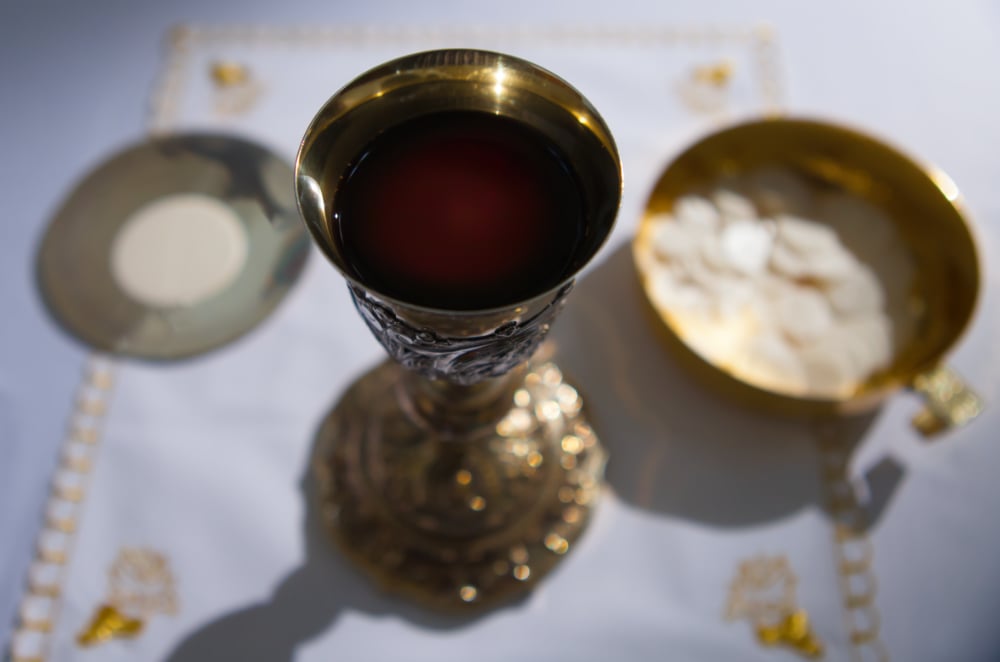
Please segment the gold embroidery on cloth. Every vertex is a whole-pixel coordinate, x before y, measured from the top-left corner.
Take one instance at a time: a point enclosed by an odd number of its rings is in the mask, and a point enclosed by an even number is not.
[[[726,616],[728,620],[746,619],[753,625],[759,641],[766,646],[784,645],[807,658],[822,657],[824,651],[823,644],[811,629],[807,612],[797,605],[796,593],[798,581],[785,556],[755,558],[742,562],[730,587]]]
[[[210,66],[210,76],[214,86],[213,94],[214,106],[216,113],[222,116],[234,116],[243,114],[250,111],[264,91],[263,85],[256,80],[248,67],[235,61],[215,61]]]
[[[78,635],[77,642],[82,646],[90,646],[116,638],[131,638],[140,635],[146,621],[158,613],[171,615],[177,612],[178,606],[174,579],[167,560],[163,555],[150,549],[123,548],[109,570],[109,590],[105,603],[97,608],[90,622]]]
[[[54,631],[60,609],[63,583],[67,573],[66,568],[93,462],[100,441],[102,424],[113,389],[115,364],[113,356],[95,353],[87,359],[70,416],[67,435],[62,444],[60,463],[53,477],[49,499],[43,521],[43,529],[37,541],[35,558],[29,569],[28,584],[20,605],[18,624],[10,640],[8,655],[11,662],[44,662],[48,656],[49,635]]]
[[[839,442],[839,434],[836,426],[822,426],[818,428],[821,459],[821,471],[827,495],[827,509],[834,524],[834,544],[843,610],[851,647],[852,659],[856,662],[878,661],[885,662],[889,660],[888,650],[880,636],[880,613],[876,604],[876,583],[872,562],[874,550],[866,529],[865,515],[848,475],[848,452]]]
[[[710,115],[724,110],[728,100],[729,84],[735,72],[735,65],[730,59],[724,59],[717,62],[696,66],[687,77],[682,78],[677,85],[677,92],[682,102],[692,110]]]

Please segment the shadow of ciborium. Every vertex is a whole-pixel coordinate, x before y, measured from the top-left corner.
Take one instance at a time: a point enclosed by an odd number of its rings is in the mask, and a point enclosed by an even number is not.
[[[554,329],[562,367],[582,386],[597,430],[608,449],[607,481],[617,495],[633,506],[669,516],[717,527],[740,527],[778,520],[808,507],[827,507],[830,481],[824,479],[824,449],[834,448],[839,455],[849,457],[866,435],[879,412],[818,422],[761,411],[703,384],[670,350],[645,302],[627,243],[580,279],[559,326]],[[888,457],[863,476],[868,497],[865,507],[865,526],[871,526],[878,518],[903,476],[901,467]]]

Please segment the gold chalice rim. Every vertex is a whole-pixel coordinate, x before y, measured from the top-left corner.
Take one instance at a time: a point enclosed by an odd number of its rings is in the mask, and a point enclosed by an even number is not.
[[[980,233],[969,212],[964,199],[956,183],[944,170],[865,130],[841,121],[814,116],[772,115],[760,118],[745,119],[705,133],[689,143],[681,152],[670,158],[647,197],[638,230],[632,241],[633,259],[647,306],[661,332],[661,338],[691,368],[714,385],[752,404],[785,413],[801,414],[857,413],[870,410],[895,392],[912,385],[923,374],[940,365],[967,334],[982,305],[983,264]],[[779,129],[788,128],[818,131],[833,136],[838,134],[845,139],[871,148],[922,175],[922,183],[928,191],[932,189],[944,200],[964,233],[974,263],[970,264],[973,273],[971,302],[961,321],[951,327],[946,344],[925,358],[921,365],[903,371],[894,363],[890,370],[874,374],[850,394],[840,397],[829,397],[793,393],[764,386],[743,378],[698,352],[686,342],[670,312],[657,306],[650,295],[640,256],[644,249],[645,228],[651,215],[651,209],[663,195],[662,191],[680,164],[713,141],[768,127]],[[903,223],[892,214],[893,221],[899,226]]]
[[[609,127],[598,111],[576,87],[547,68],[511,54],[480,48],[443,48],[412,52],[375,66],[354,78],[331,95],[312,119],[300,143],[294,164],[294,178],[299,214],[326,258],[349,283],[377,297],[392,306],[399,306],[418,313],[464,317],[490,316],[521,308],[527,309],[537,302],[549,300],[571,283],[605,246],[613,232],[620,209],[624,184],[622,159]],[[309,182],[322,189],[305,165],[308,153],[323,133],[337,118],[374,101],[387,94],[383,85],[390,77],[416,73],[419,69],[433,67],[440,75],[432,78],[437,81],[444,79],[473,86],[496,80],[497,70],[512,71],[528,91],[574,116],[577,122],[589,128],[592,135],[602,146],[613,166],[617,182],[613,189],[615,199],[610,207],[587,211],[600,219],[587,224],[600,229],[600,237],[581,252],[563,278],[553,285],[517,301],[485,308],[467,309],[442,308],[413,303],[382,292],[354,274],[346,261],[338,257],[332,246],[337,240],[328,235],[329,226],[312,220],[313,214],[304,201],[304,190],[311,186]],[[389,91],[427,82],[415,79],[403,81]],[[429,65],[425,63],[436,60],[445,62]],[[471,58],[473,62],[462,62],[462,57]]]

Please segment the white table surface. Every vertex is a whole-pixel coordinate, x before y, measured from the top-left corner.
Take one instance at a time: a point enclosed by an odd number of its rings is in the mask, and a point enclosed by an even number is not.
[[[1000,4],[987,0],[954,3],[862,2],[830,4],[709,0],[697,3],[613,2],[540,3],[536,0],[500,3],[414,2],[192,2],[6,2],[0,8],[0,178],[3,194],[0,253],[0,473],[0,643],[5,644],[21,592],[74,389],[87,351],[51,323],[33,283],[34,258],[41,233],[60,200],[83,173],[117,147],[144,135],[149,88],[160,67],[166,30],[177,23],[350,24],[638,24],[654,22],[676,25],[772,23],[780,34],[789,107],[796,112],[842,120],[866,128],[943,168],[957,181],[978,224],[1000,234],[1000,162],[995,153],[1000,140]],[[881,520],[876,567],[890,567],[911,580],[880,587],[884,631],[895,628],[893,640],[914,643],[892,650],[894,660],[932,659],[922,642],[935,639],[945,651],[949,642],[973,641],[983,661],[1000,657],[1000,518],[969,521],[955,508],[947,520],[923,518],[930,487],[939,486],[952,503],[1000,504],[1000,483],[994,479],[994,467],[1000,466],[1000,431],[993,420],[964,444],[894,449],[906,462],[906,482],[926,482],[919,498],[909,499],[905,482]],[[988,288],[996,288],[996,256],[986,255]],[[981,357],[968,355],[964,342],[954,354],[960,364],[974,365]],[[905,414],[894,402],[885,416],[902,420]],[[1000,393],[983,393],[994,407]],[[950,535],[955,544],[929,544]],[[940,636],[928,636],[928,627],[940,628]]]

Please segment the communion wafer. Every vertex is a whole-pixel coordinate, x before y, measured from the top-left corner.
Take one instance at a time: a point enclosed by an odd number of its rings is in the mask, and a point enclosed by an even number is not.
[[[826,299],[814,289],[802,287],[790,287],[773,302],[773,314],[775,324],[788,339],[799,344],[806,344],[821,337],[833,327],[835,320],[829,304]]]
[[[711,195],[712,201],[719,212],[723,221],[728,222],[743,219],[756,219],[758,215],[753,203],[751,200],[729,189],[718,189]]]
[[[646,276],[647,290],[656,307],[670,312],[672,324],[689,346],[711,362],[756,385],[792,394],[836,398],[848,397],[872,376],[891,365],[897,349],[916,333],[911,293],[916,275],[914,262],[887,214],[870,203],[820,185],[818,193],[801,177],[772,167],[741,176],[728,175],[723,186],[677,199],[671,214],[649,218],[654,240],[646,243],[648,255],[636,258]]]
[[[885,296],[881,283],[870,267],[863,264],[857,264],[855,268],[851,270],[841,278],[828,284],[823,291],[832,308],[837,315],[844,317],[854,317],[877,312],[882,310],[885,304]]]
[[[692,228],[708,230],[716,230],[721,223],[721,216],[718,209],[708,200],[699,196],[689,195],[680,197],[674,204],[673,211],[677,221]]]

